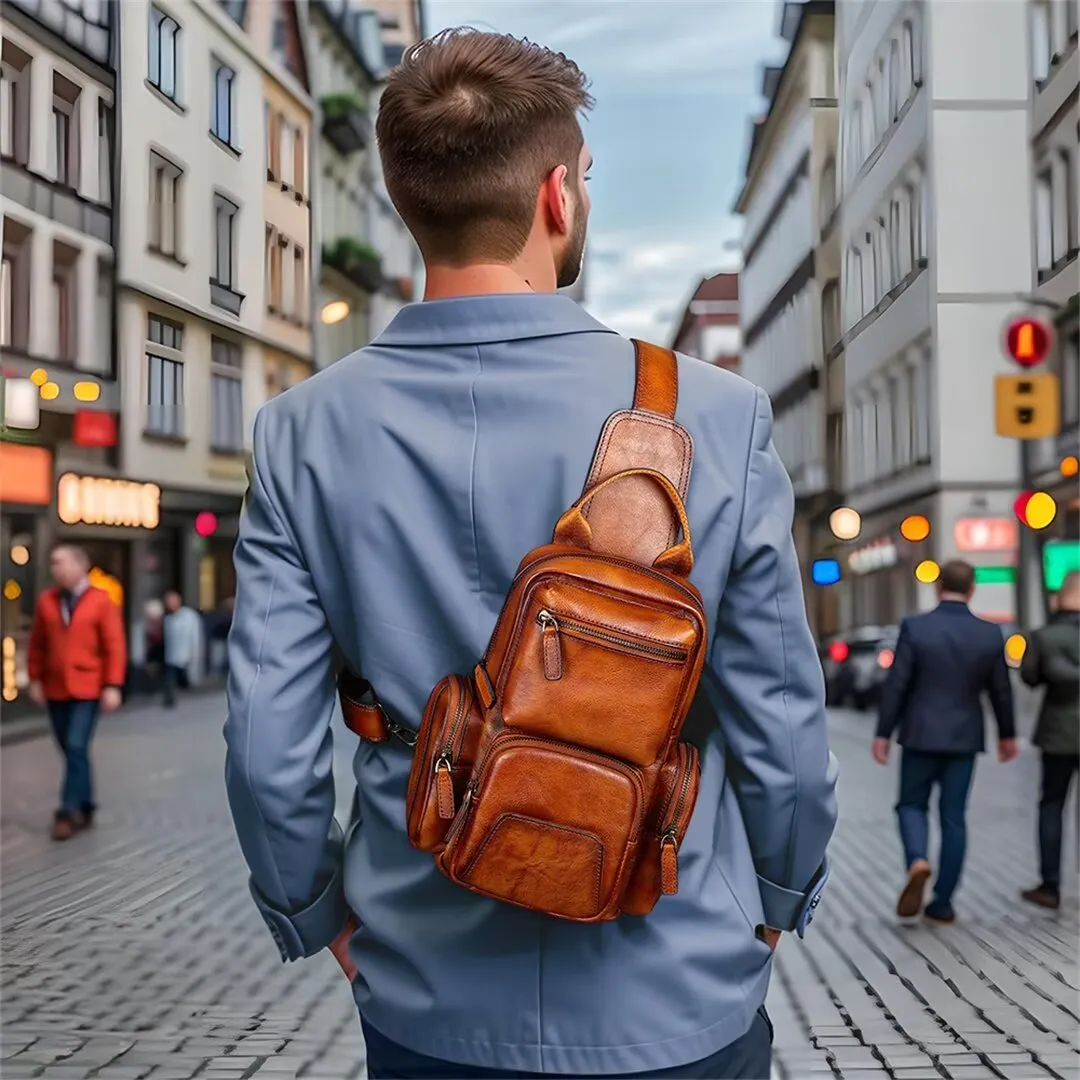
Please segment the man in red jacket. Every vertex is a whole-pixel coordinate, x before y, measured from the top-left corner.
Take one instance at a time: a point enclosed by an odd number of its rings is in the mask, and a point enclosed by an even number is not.
[[[55,840],[65,840],[92,823],[94,809],[89,749],[99,708],[108,713],[120,707],[126,672],[126,643],[120,610],[105,592],[88,584],[89,561],[85,552],[76,545],[61,543],[51,551],[50,567],[56,586],[43,592],[36,606],[30,638],[28,661],[31,699],[48,707],[54,733],[65,758],[65,774],[52,834]]]

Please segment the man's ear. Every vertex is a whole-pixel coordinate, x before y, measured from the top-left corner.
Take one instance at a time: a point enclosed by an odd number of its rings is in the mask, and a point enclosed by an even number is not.
[[[544,182],[544,195],[553,228],[563,234],[570,232],[571,218],[570,193],[568,183],[568,171],[565,165],[558,165],[548,175]]]

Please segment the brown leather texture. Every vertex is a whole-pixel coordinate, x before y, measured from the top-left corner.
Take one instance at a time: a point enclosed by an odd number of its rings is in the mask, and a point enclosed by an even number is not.
[[[347,728],[359,737],[370,742],[377,743],[386,741],[390,736],[385,717],[375,698],[370,683],[346,669],[338,677],[337,687],[344,722]]]
[[[699,784],[698,752],[678,738],[704,664],[708,625],[699,594],[687,577],[693,561],[689,527],[678,491],[664,474],[636,469],[606,479],[605,491],[638,480],[654,484],[683,524],[681,538],[644,566],[591,549],[591,530],[581,513],[594,493],[588,492],[559,519],[552,543],[528,553],[519,568],[483,660],[470,676],[451,675],[436,686],[425,710],[407,793],[409,841],[435,856],[438,867],[453,881],[477,893],[568,920],[594,922],[651,911],[661,895],[678,889],[678,851],[693,812]]]
[[[689,432],[674,421],[677,404],[677,360],[672,351],[635,340],[636,382],[634,408],[614,413],[605,423],[584,490],[590,490],[607,477],[634,467],[649,467],[666,475],[684,499],[686,495],[693,459],[693,443]],[[647,565],[673,542],[678,529],[663,493],[647,480],[634,478],[618,490],[606,490],[584,511],[594,531],[594,549]]]

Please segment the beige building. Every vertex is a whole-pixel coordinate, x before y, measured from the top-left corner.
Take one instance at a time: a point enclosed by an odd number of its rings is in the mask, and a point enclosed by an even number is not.
[[[774,443],[791,477],[796,499],[795,540],[804,574],[804,589],[813,628],[821,634],[835,630],[837,615],[833,592],[811,584],[809,567],[830,543],[827,520],[843,481],[838,468],[842,426],[843,386],[837,327],[827,325],[824,310],[836,308],[840,273],[836,207],[837,109],[833,44],[834,6],[832,0],[784,3],[780,10],[780,34],[790,45],[784,65],[763,70],[762,93],[767,103],[765,115],[753,124],[744,185],[735,207],[744,218],[744,263],[740,277],[741,373],[770,393],[774,415]]]

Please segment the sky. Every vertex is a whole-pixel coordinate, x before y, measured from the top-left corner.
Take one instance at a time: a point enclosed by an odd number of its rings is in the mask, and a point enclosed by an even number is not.
[[[595,162],[590,183],[592,203],[587,259],[586,306],[597,318],[625,334],[667,343],[691,293],[702,276],[739,267],[736,245],[742,226],[730,210],[741,184],[747,146],[749,117],[760,111],[760,67],[784,55],[777,35],[780,0],[426,0],[428,33],[459,24],[512,33],[555,48],[572,57],[591,79],[596,105],[583,124]]]

